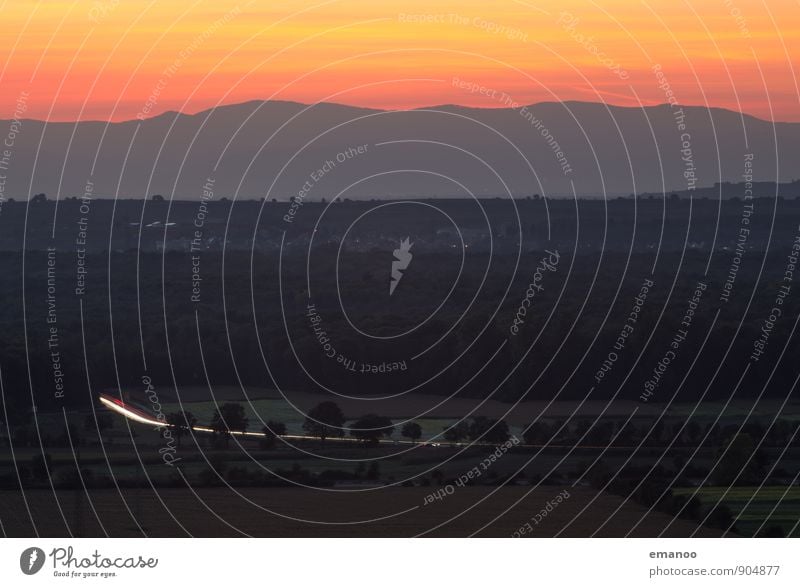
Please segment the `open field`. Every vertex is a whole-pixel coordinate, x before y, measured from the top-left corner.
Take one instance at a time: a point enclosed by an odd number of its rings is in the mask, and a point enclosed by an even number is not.
[[[762,530],[767,527],[777,525],[782,527],[787,537],[800,537],[800,487],[770,487],[766,486],[760,489],[756,487],[704,487],[696,490],[680,488],[673,491],[677,495],[691,495],[696,491],[698,496],[704,503],[711,504],[721,502],[729,507],[737,519],[736,528],[742,535],[751,536],[763,525]],[[774,507],[776,512],[771,513]]]
[[[781,420],[800,421],[800,402],[794,401],[788,401],[781,411],[782,400],[768,399],[762,399],[756,402],[752,400],[733,400],[729,402],[703,402],[699,404],[691,403],[675,403],[668,409],[668,415],[675,417],[685,417],[692,416],[701,419],[714,419],[719,416],[721,421],[726,421],[730,419],[741,419],[747,417],[762,421],[771,421],[778,413]]]
[[[250,430],[260,430],[266,421],[274,420],[286,423],[289,434],[303,434],[302,425],[309,410],[322,401],[332,400],[339,404],[346,416],[353,419],[369,411],[392,418],[397,425],[411,418],[422,426],[424,440],[433,437],[459,419],[478,415],[506,420],[511,433],[521,438],[523,431],[536,419],[551,423],[567,420],[595,420],[601,413],[606,420],[625,420],[635,410],[634,424],[657,419],[666,410],[667,421],[673,422],[690,417],[703,424],[719,419],[720,424],[739,422],[750,415],[751,421],[770,422],[778,411],[780,402],[776,400],[762,400],[754,407],[752,402],[745,400],[732,401],[724,411],[722,402],[676,403],[669,406],[657,403],[647,404],[629,401],[586,401],[581,405],[575,401],[524,401],[516,405],[492,400],[483,401],[470,398],[450,398],[413,393],[365,402],[363,397],[356,399],[313,393],[292,391],[282,395],[279,391],[263,388],[248,388],[245,393],[239,388],[219,385],[212,394],[207,387],[181,387],[178,396],[166,390],[162,392],[161,402],[164,413],[190,410],[201,423],[208,423],[219,405],[227,401],[234,401],[243,403],[250,422]],[[800,420],[800,403],[789,401],[780,414],[780,419],[793,422]],[[397,429],[395,438],[401,437]]]
[[[347,418],[355,418],[367,411],[390,416],[395,419],[413,418],[451,420],[469,415],[482,415],[492,418],[504,418],[512,425],[526,426],[536,418],[566,418],[575,412],[575,418],[593,418],[605,410],[606,417],[627,417],[635,407],[639,407],[638,415],[660,415],[662,408],[656,405],[644,405],[631,401],[614,401],[609,408],[606,401],[586,401],[577,411],[580,401],[525,401],[515,405],[494,400],[485,400],[414,393],[408,393],[385,399],[370,399],[368,395],[352,398],[300,391],[285,392],[285,396],[276,390],[264,388],[247,388],[244,393],[240,388],[228,386],[215,386],[213,393],[206,387],[181,386],[177,394],[173,391],[159,390],[161,401],[167,411],[179,409],[178,399],[196,415],[210,416],[216,404],[227,401],[252,402],[252,407],[264,420],[275,419],[290,423],[296,420],[302,421],[303,417],[299,412],[306,412],[322,401],[332,400],[339,404]]]
[[[495,492],[489,487],[463,487],[439,501],[423,506],[426,496],[437,488],[420,488],[362,489],[337,493],[298,489],[274,488],[248,488],[233,490],[224,488],[184,489],[159,489],[157,494],[150,489],[104,490],[89,491],[88,497],[81,491],[59,491],[60,512],[52,493],[45,490],[0,493],[0,519],[6,536],[22,537],[38,535],[44,537],[68,536],[69,531],[84,536],[200,536],[204,537],[231,536],[287,537],[310,536],[341,537],[403,537],[420,535],[456,537],[473,535],[488,537],[509,537],[528,521],[533,529],[528,535],[535,537],[555,536],[583,537],[595,534],[607,537],[624,536],[635,526],[632,536],[658,536],[672,518],[660,513],[645,514],[644,508],[628,501],[614,517],[609,517],[621,502],[621,498],[586,488],[542,487],[529,492],[530,488],[508,487]],[[690,522],[677,519],[664,535],[669,536],[688,536],[697,530],[697,536],[719,536],[719,531],[697,527]],[[570,495],[537,525],[531,519],[565,488]]]
[[[80,535],[229,536],[412,536],[428,531],[435,536],[510,536],[566,487],[572,497],[528,533],[533,535],[624,536],[632,529],[637,536],[659,536],[681,504],[659,502],[657,511],[646,513],[648,500],[671,488],[673,495],[697,494],[704,509],[697,520],[722,497],[723,489],[704,486],[718,481],[709,475],[719,458],[721,433],[707,442],[669,446],[666,439],[639,447],[637,435],[615,443],[589,437],[580,440],[580,427],[601,414],[603,402],[583,405],[580,417],[569,418],[577,404],[556,402],[543,419],[552,426],[570,419],[570,430],[548,444],[516,445],[502,455],[471,485],[425,507],[425,497],[451,484],[480,465],[494,447],[404,442],[397,427],[392,437],[379,445],[295,437],[280,438],[272,447],[256,437],[234,437],[226,444],[203,432],[185,436],[172,448],[177,467],[166,466],[162,454],[167,442],[152,425],[141,424],[114,414],[112,427],[99,434],[84,427],[90,410],[68,413],[73,448],[63,442],[64,414],[38,413],[37,424],[49,439],[45,448],[58,504],[41,466],[42,450],[36,443],[17,444],[12,452],[0,450],[0,471],[3,481],[0,497],[0,528],[8,535],[34,535],[34,526],[45,535]],[[789,533],[800,516],[800,488],[793,487],[781,498],[800,462],[796,448],[785,449],[774,442],[761,448],[759,458],[776,465],[765,487],[745,509],[754,489],[734,487],[723,499],[736,520],[736,534],[746,536],[775,525]],[[303,414],[274,393],[266,392],[245,406],[251,432],[260,430],[259,418],[286,422],[289,434],[302,434]],[[182,408],[193,412],[200,423],[209,423],[218,404],[198,392],[180,403],[165,393],[161,406],[165,414]],[[374,411],[390,417],[396,426],[435,397],[406,395]],[[426,440],[454,421],[453,414],[441,408],[417,419]],[[522,439],[523,424],[544,408],[543,402],[522,403],[508,418],[511,433]],[[697,527],[696,522],[677,518],[666,532],[670,536],[719,535],[721,531]],[[678,404],[667,413],[664,429],[673,430],[682,425],[693,406]],[[463,413],[503,416],[475,399],[456,400]],[[633,418],[631,425],[640,431],[651,429],[653,414]],[[703,404],[695,418],[712,420],[720,405]],[[750,407],[737,403],[724,415],[742,421]],[[234,390],[225,388],[214,397],[218,402],[243,400]],[[327,397],[317,394],[300,394],[306,410]],[[599,421],[619,424],[624,416],[605,413]],[[340,400],[348,418],[358,414],[347,400]],[[749,420],[766,424],[770,415],[762,411]],[[790,406],[780,417],[796,413],[796,406]],[[495,404],[492,409],[509,409],[507,404]],[[24,495],[13,490],[21,485]]]

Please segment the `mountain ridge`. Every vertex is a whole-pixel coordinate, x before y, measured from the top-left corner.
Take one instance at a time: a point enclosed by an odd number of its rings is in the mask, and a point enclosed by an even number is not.
[[[727,109],[663,104],[639,108],[584,101],[542,102],[519,108],[473,108],[451,104],[402,110],[381,110],[328,102],[315,104],[255,100],[187,114],[170,111],[149,118],[117,122],[90,121],[49,123],[23,118],[12,146],[3,198],[42,192],[61,198],[83,193],[87,180],[95,183],[95,192],[133,198],[160,192],[179,199],[199,199],[205,179],[214,174],[215,197],[284,198],[298,194],[307,181],[313,184],[306,194],[312,199],[340,197],[360,198],[433,197],[443,194],[484,196],[488,194],[541,195],[620,195],[645,192],[682,191],[697,186],[742,180],[745,156],[753,154],[753,180],[787,182],[797,178],[797,162],[791,155],[800,151],[800,123],[774,123]],[[339,156],[344,158],[318,181],[309,179],[320,165]],[[356,157],[345,156],[348,149],[360,146],[363,152]]]
[[[158,114],[140,119],[136,117],[113,121],[97,119],[47,121],[48,124],[64,124],[87,123],[118,124],[133,123],[171,116],[199,116],[215,110],[234,107],[242,107],[254,104],[287,104],[305,107],[324,106],[331,106],[376,112],[403,112],[448,109],[457,109],[482,111],[515,110],[506,106],[490,106],[482,107],[453,103],[435,104],[410,108],[380,108],[326,101],[309,103],[293,100],[252,99],[239,102],[233,102],[199,110],[195,112],[183,112],[175,110],[166,110]],[[530,108],[546,105],[594,105],[617,110],[632,110],[672,108],[669,103],[660,103],[641,106],[630,106],[585,100],[566,100],[562,101],[544,100],[521,105],[520,107]],[[677,108],[717,111],[739,115],[747,119],[778,125],[800,125],[800,121],[769,120],[746,112],[719,106],[705,106],[697,104],[676,104]],[[38,122],[45,123],[45,119],[35,118],[20,118],[24,122]],[[5,123],[11,119],[0,119]]]

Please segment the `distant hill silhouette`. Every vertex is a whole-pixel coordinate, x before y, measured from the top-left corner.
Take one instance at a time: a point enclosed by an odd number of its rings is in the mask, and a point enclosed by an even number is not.
[[[347,198],[492,195],[510,192],[517,196],[541,193],[550,196],[572,194],[572,181],[577,194],[626,195],[632,193],[672,191],[743,180],[745,153],[753,153],[752,174],[756,181],[791,182],[799,173],[795,154],[800,152],[800,123],[772,123],[725,109],[683,106],[684,120],[676,118],[676,108],[665,105],[633,109],[586,102],[540,103],[520,109],[480,109],[449,105],[403,111],[384,111],[326,103],[310,106],[284,101],[252,101],[187,115],[170,112],[143,121],[58,123],[24,120],[11,152],[5,196],[23,200],[41,191],[60,198],[83,194],[87,180],[92,180],[96,196],[141,197],[156,193],[183,199],[200,199],[206,179],[213,178],[213,198],[231,197],[288,199],[306,186],[302,199],[331,198],[344,189]],[[11,123],[0,120],[0,129]]]
[[[682,197],[721,199],[742,198],[749,188],[756,197],[772,198],[776,197],[791,198],[800,198],[800,179],[785,183],[767,182],[752,182],[750,188],[745,182],[715,182],[713,186],[698,188],[691,191],[679,190],[669,193]],[[641,196],[661,196],[662,194],[645,193]]]

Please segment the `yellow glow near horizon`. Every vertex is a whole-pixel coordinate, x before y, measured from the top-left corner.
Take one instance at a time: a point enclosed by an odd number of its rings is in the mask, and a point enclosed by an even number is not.
[[[305,0],[265,4],[253,1],[127,2],[112,0],[32,2],[9,0],[0,9],[4,31],[0,118],[11,118],[21,92],[29,92],[27,117],[55,120],[124,120],[174,110],[195,112],[215,105],[268,98],[309,102],[325,100],[370,107],[405,108],[451,103],[482,107],[501,107],[501,102],[453,85],[453,77],[503,92],[522,105],[544,100],[601,100],[620,105],[654,104],[665,102],[651,68],[660,63],[681,103],[731,108],[769,119],[800,121],[797,73],[793,68],[800,54],[800,11],[795,0],[774,0],[758,4],[736,0],[639,0],[565,0],[557,5],[539,0],[501,0],[490,4],[473,0],[424,2],[418,0],[375,2],[356,0],[312,2]]]

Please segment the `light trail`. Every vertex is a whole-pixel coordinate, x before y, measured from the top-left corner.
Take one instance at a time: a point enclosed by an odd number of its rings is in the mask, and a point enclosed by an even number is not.
[[[144,410],[136,406],[128,404],[119,399],[110,396],[106,394],[100,394],[99,399],[102,404],[109,409],[125,417],[138,423],[151,425],[157,428],[171,428],[172,426],[165,421],[161,421],[156,417],[149,414]],[[231,430],[227,432],[234,436],[255,437],[263,438],[267,436],[265,432],[242,431],[235,431]],[[191,427],[184,426],[183,428],[191,428],[192,431],[206,433],[214,433],[215,431],[212,427],[196,425]],[[279,435],[281,438],[303,440],[317,439],[319,437],[300,435]],[[352,442],[360,442],[360,439],[350,438],[331,437],[325,440]],[[392,443],[396,441],[381,440],[380,442],[387,442]]]
[[[159,420],[142,409],[125,403],[121,400],[101,393],[99,397],[102,404],[113,411],[138,423],[151,425],[160,428],[172,428],[167,422]],[[378,439],[378,444],[403,445],[416,445],[437,448],[480,447],[497,447],[496,443],[464,442],[437,442],[385,439]],[[550,444],[540,445],[520,443],[516,447],[535,448],[560,449],[627,450],[635,448],[628,446],[619,446]],[[228,431],[229,434],[237,436],[265,438],[267,434],[263,432],[241,431]],[[318,436],[284,434],[286,435],[275,435],[285,439],[296,440],[319,440]],[[346,437],[338,437],[332,436],[325,439],[326,441],[339,442],[361,443],[361,439]],[[190,427],[192,431],[204,433],[215,433],[214,428],[197,425]]]
[[[103,395],[100,395],[99,399],[103,405],[127,418],[143,424],[151,424],[158,427],[163,427],[167,425],[166,422],[162,422],[157,419],[150,418],[141,414],[145,413],[141,410],[128,408],[125,403],[120,400]]]

